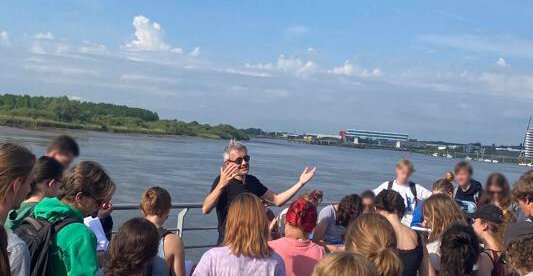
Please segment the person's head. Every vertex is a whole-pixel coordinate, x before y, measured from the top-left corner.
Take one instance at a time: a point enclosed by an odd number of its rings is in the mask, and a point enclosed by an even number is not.
[[[27,148],[14,143],[0,143],[0,204],[5,212],[9,211],[10,209],[17,208],[26,197],[31,189],[31,183],[33,180],[33,169],[35,161],[35,155]]]
[[[533,233],[529,234],[531,235],[527,235],[510,243],[505,250],[507,261],[511,269],[520,275],[525,275],[528,273],[533,271],[533,263],[532,259],[533,245]]]
[[[47,148],[46,155],[55,159],[58,161],[67,169],[75,158],[79,156],[80,152],[79,147],[76,141],[71,137],[67,135],[61,135],[50,142]]]
[[[134,218],[127,221],[120,227],[118,232],[112,239],[109,246],[110,259],[106,265],[104,275],[109,276],[118,276],[141,275],[147,266],[157,254],[159,243],[159,234],[157,229],[153,223],[143,218]]]
[[[336,224],[346,227],[350,224],[349,223],[359,216],[363,212],[361,198],[356,194],[351,194],[346,196],[342,199],[338,205],[338,208],[336,214]]]
[[[453,187],[452,181],[454,180],[454,176],[452,172],[447,172],[444,178],[438,180],[433,183],[432,190],[432,194],[445,194],[451,197],[451,196],[453,196],[454,185]]]
[[[397,182],[403,183],[407,183],[407,182],[409,178],[415,171],[414,167],[411,161],[408,159],[402,158],[404,159],[399,160],[399,161],[396,166],[396,178]]]
[[[303,195],[302,198],[314,205],[316,207],[318,207],[322,201],[323,199],[323,192],[319,190],[313,190]]]
[[[264,207],[259,198],[252,194],[248,193],[244,193],[237,196],[232,202],[229,208],[226,220],[224,241],[224,245],[228,246],[233,254],[256,258],[263,258],[271,255],[268,245],[269,227]]]
[[[286,227],[285,230],[289,229],[289,227],[294,227],[300,229],[303,233],[308,233],[312,232],[317,224],[317,217],[318,219],[317,209],[312,195],[321,195],[321,191],[317,191],[306,196],[300,198],[291,203],[285,216]]]
[[[363,209],[364,214],[365,213],[370,213],[374,211],[375,209],[375,195],[373,191],[371,190],[367,190],[362,193],[361,192],[361,197]]]
[[[346,232],[345,243],[346,250],[355,252],[364,256],[374,263],[380,276],[402,275],[402,264],[397,254],[396,249],[397,244],[396,235],[392,226],[389,221],[379,214],[363,214],[351,223]]]
[[[533,170],[529,170],[529,171],[523,174],[520,178],[518,182],[513,186],[512,194],[515,199],[526,217],[533,217]]]
[[[510,186],[505,176],[500,173],[492,173],[487,179],[485,190],[482,197],[482,200],[485,204],[492,203],[502,208],[508,208],[511,204],[512,200],[511,195],[511,191]]]
[[[404,200],[401,195],[397,192],[392,190],[383,190],[376,196],[376,209],[380,214],[384,215],[393,214],[397,215],[401,219],[405,212],[405,208],[406,208]]]
[[[232,163],[239,166],[238,172],[239,176],[244,177],[249,171],[250,163],[250,157],[248,154],[247,149],[245,145],[235,140],[230,140],[224,151],[223,157],[224,161],[224,165],[228,165]]]
[[[347,251],[344,251],[327,255],[327,256],[318,263],[314,268],[312,276],[328,276],[332,275],[339,276],[377,276],[379,275],[374,264],[369,261],[363,256],[359,254]]]
[[[442,240],[440,249],[441,257],[440,259],[441,265],[440,275],[447,276],[470,275],[481,251],[478,239],[471,226],[456,224],[450,227],[444,234]]]
[[[491,204],[487,204],[477,209],[474,217],[474,221],[472,226],[476,234],[481,240],[481,241],[485,242],[491,237],[495,239],[499,246],[502,246],[503,242],[503,231],[502,226],[504,219],[503,212],[500,208],[496,206]]]
[[[141,201],[140,206],[142,213],[146,216],[154,216],[159,217],[163,222],[167,219],[170,212],[171,206],[171,198],[169,192],[165,189],[160,187],[154,186],[156,187],[151,187],[144,191]]]
[[[452,198],[444,194],[436,194],[431,196],[424,202],[423,207],[424,225],[432,229],[429,235],[430,240],[440,240],[445,231],[453,224],[458,223],[466,224],[465,218],[462,212]]]
[[[55,159],[47,156],[43,156],[38,159],[34,168],[34,178],[29,196],[35,196],[40,195],[46,197],[53,197],[57,196],[60,187],[62,183],[62,178],[64,170],[64,166]]]
[[[470,163],[466,161],[459,161],[455,166],[454,170],[455,178],[455,182],[459,185],[457,186],[465,187],[469,185],[470,183],[471,177],[473,173],[473,169]]]
[[[110,202],[116,187],[115,184],[100,164],[90,161],[83,161],[78,164],[67,172],[64,178],[57,197],[64,202],[80,210],[85,215],[89,215],[98,211],[104,203]]]

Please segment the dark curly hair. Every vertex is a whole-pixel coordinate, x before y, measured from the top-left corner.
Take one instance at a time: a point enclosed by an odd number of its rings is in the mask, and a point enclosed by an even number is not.
[[[351,194],[344,197],[338,205],[338,209],[336,213],[336,224],[346,227],[350,224],[349,223],[359,216],[362,213],[363,209],[362,205],[362,201],[359,195],[355,194]]]
[[[388,212],[389,213],[398,214],[398,216],[403,217],[405,210],[406,206],[405,205],[404,200],[401,195],[397,192],[392,190],[382,190],[376,197],[375,201],[375,205],[376,209]]]
[[[124,223],[120,228],[118,232],[113,238],[110,244],[109,253],[111,256],[110,260],[106,263],[104,271],[104,276],[126,276],[138,273],[143,272],[147,266],[157,254],[159,243],[159,234],[155,225],[146,219],[142,218],[133,218]]]
[[[441,271],[440,275],[447,276],[468,275],[471,273],[481,251],[478,239],[472,227],[460,224],[454,224],[444,234],[442,240],[440,249],[441,253]]]
[[[505,250],[509,265],[515,272],[524,274],[533,271],[533,257],[531,253],[533,250],[533,233],[528,235],[521,239],[514,241],[509,244]]]

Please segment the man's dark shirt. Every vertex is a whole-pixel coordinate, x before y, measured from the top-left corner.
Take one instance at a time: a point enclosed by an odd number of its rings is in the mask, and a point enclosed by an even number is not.
[[[481,196],[483,191],[482,184],[479,182],[471,178],[470,183],[470,187],[465,191],[464,191],[459,187],[456,188],[456,191],[454,197],[456,200],[463,201],[467,201],[475,203],[479,200]]]
[[[222,194],[220,196],[216,206],[216,210],[218,221],[218,228],[219,236],[217,244],[222,244],[224,236],[225,223],[229,207],[232,202],[239,194],[246,193],[251,193],[259,197],[263,196],[268,190],[255,176],[250,175],[246,175],[244,183],[241,181],[236,179],[232,179],[227,186],[223,188]],[[211,189],[211,193],[215,189],[219,181],[220,177],[219,175],[213,182]]]

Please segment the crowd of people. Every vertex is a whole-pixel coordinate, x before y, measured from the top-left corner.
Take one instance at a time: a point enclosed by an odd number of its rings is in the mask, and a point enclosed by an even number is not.
[[[317,168],[305,168],[298,179],[283,192],[277,193],[262,184],[259,179],[249,173],[251,158],[244,144],[231,140],[224,152],[221,169],[203,203],[202,212],[207,215],[215,208],[218,221],[218,246],[205,252],[194,268],[185,259],[184,246],[180,236],[163,227],[170,214],[172,202],[169,192],[161,187],[148,187],[142,195],[139,206],[142,216],[124,222],[113,236],[112,200],[117,185],[100,164],[90,161],[82,161],[71,167],[72,162],[80,155],[79,146],[71,136],[60,136],[50,142],[45,155],[38,158],[27,148],[16,143],[0,142],[0,220],[4,227],[0,227],[0,275],[90,275],[123,276],[127,275],[228,276],[239,275],[304,276],[308,275],[431,276],[490,276],[533,275],[533,170],[524,173],[512,187],[503,174],[493,173],[487,178],[485,186],[473,179],[473,167],[466,161],[458,162],[454,169],[433,183],[431,191],[410,180],[415,170],[411,161],[402,158],[396,165],[396,178],[384,182],[373,190],[348,194],[335,203],[323,206],[324,191],[313,190],[294,198],[315,176]],[[268,206],[282,206],[291,202],[277,217]]]

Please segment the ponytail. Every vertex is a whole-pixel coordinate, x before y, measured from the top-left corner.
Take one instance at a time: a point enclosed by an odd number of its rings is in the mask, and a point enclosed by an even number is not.
[[[401,260],[397,254],[395,249],[391,248],[383,248],[378,251],[369,255],[368,258],[371,262],[373,262],[379,272],[379,276],[387,276],[402,275],[403,268]]]

